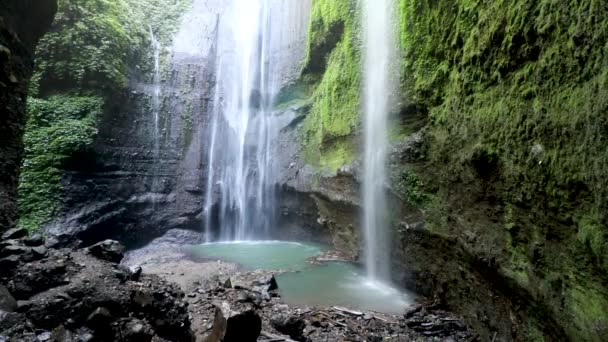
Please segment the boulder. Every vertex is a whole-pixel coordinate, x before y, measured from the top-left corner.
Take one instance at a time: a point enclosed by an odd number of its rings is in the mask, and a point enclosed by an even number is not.
[[[44,245],[45,241],[42,235],[38,233],[36,233],[22,240],[25,246],[34,247],[36,247]]]
[[[8,290],[7,288],[2,285],[0,285],[0,311],[11,312],[12,312],[16,311],[17,307],[17,302]]]
[[[2,240],[19,239],[26,237],[28,235],[28,231],[24,229],[18,228],[8,229],[5,233],[2,234]]]
[[[141,342],[147,342],[151,341],[155,334],[154,329],[145,321],[140,320],[135,318],[128,318],[130,319],[125,319],[119,322],[120,331],[123,339],[126,341]]]
[[[88,316],[87,321],[87,326],[95,331],[101,331],[109,328],[112,321],[112,316],[109,310],[103,307],[98,307]]]
[[[260,335],[262,326],[262,321],[258,312],[251,306],[244,306],[237,309],[233,308],[227,302],[215,303],[215,315],[211,333],[205,342],[255,342]]]
[[[301,318],[282,314],[280,314],[273,317],[271,321],[272,326],[278,331],[283,334],[287,335],[291,338],[297,341],[307,341],[304,332],[306,325],[305,321]]]
[[[119,242],[112,240],[106,240],[89,247],[89,253],[97,258],[115,263],[119,263],[123,259],[124,255],[124,248]]]

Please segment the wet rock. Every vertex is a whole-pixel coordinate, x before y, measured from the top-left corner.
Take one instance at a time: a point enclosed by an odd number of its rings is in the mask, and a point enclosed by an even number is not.
[[[94,256],[100,259],[116,263],[120,262],[124,256],[124,248],[119,242],[112,240],[106,240],[89,247],[89,253]]]
[[[32,247],[36,247],[44,245],[45,241],[42,235],[37,233],[36,233],[24,239],[23,240],[24,245],[27,246]]]
[[[16,269],[19,264],[20,259],[19,256],[14,255],[6,257],[0,259],[0,275],[3,274],[8,274],[12,273],[13,270]]]
[[[215,303],[215,314],[212,331],[206,342],[255,342],[261,334],[262,322],[260,315],[256,310],[249,306],[236,310],[227,302]]]
[[[11,283],[6,285],[17,299],[26,299],[35,294],[60,285],[65,283],[65,279],[67,274],[67,267],[65,258],[56,255],[51,258],[47,258],[42,260],[22,264],[17,268],[13,270],[12,279]]]
[[[0,257],[4,257],[8,256],[15,255],[19,256],[25,260],[29,260],[33,257],[32,253],[32,249],[29,247],[17,245],[11,245],[4,247],[0,252]]]
[[[99,307],[93,311],[87,318],[87,326],[92,329],[96,331],[100,331],[109,327],[112,321],[112,316],[109,310],[103,307]]]
[[[230,278],[228,283],[232,288],[237,289],[243,289],[255,291],[261,293],[265,293],[279,289],[275,278],[273,274],[266,272],[260,271],[246,274],[239,274],[234,276]]]
[[[131,272],[131,280],[134,281],[139,281],[141,277],[142,272],[143,272],[142,268],[138,266],[134,266],[129,268]]]
[[[34,257],[34,258],[39,259],[41,259],[47,256],[48,252],[48,249],[44,246],[36,246],[38,247],[33,247],[32,250]]]
[[[27,236],[28,234],[27,230],[19,228],[8,229],[3,235],[2,233],[2,240],[19,239],[20,239]]]
[[[138,342],[147,342],[151,341],[155,334],[154,329],[147,322],[137,319],[129,319],[119,322],[120,332],[123,340],[127,341]]]
[[[1,285],[0,286],[0,311],[10,312],[14,312],[17,308],[18,307],[17,302],[5,286]]]
[[[36,337],[37,341],[43,342],[50,341],[51,341],[52,337],[52,333],[47,331],[37,335]]]
[[[298,317],[279,314],[272,318],[271,323],[275,329],[283,334],[287,335],[291,338],[297,341],[305,341],[307,340],[304,334],[304,331],[306,327],[306,324],[304,320]]]

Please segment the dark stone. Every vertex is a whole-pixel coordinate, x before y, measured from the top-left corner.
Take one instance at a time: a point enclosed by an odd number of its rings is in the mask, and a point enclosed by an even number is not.
[[[306,326],[306,324],[304,320],[298,317],[292,316],[282,315],[278,315],[273,317],[271,322],[273,327],[278,331],[284,334],[289,336],[293,339],[299,341],[305,341],[307,340],[304,334],[304,330]]]
[[[155,334],[154,329],[147,322],[137,319],[128,319],[119,323],[120,329],[121,334],[122,332],[122,337],[125,341],[138,342],[147,342],[151,341]]]
[[[93,330],[97,331],[109,328],[112,321],[112,316],[109,310],[103,307],[99,307],[93,311],[87,318],[87,326]]]
[[[32,254],[32,249],[29,247],[22,246],[16,245],[11,245],[4,247],[0,252],[0,257],[4,257],[14,255],[24,257],[25,255],[26,259],[28,254]]]
[[[11,312],[12,312],[16,311],[17,307],[18,307],[17,302],[5,286],[1,285],[0,286],[0,311]]]
[[[45,241],[42,235],[37,233],[23,239],[23,243],[27,246],[32,247],[36,247],[44,245]]]
[[[116,263],[120,262],[124,256],[124,248],[119,242],[112,240],[106,240],[89,247],[90,254],[100,259]]]
[[[3,274],[8,274],[18,267],[19,263],[19,256],[13,255],[0,259],[0,275]]]
[[[226,301],[215,305],[216,311],[212,331],[206,342],[255,342],[261,334],[262,322],[258,313],[252,308],[247,306],[238,310],[234,310]]]
[[[38,259],[46,257],[48,255],[48,251],[46,247],[44,246],[37,246],[39,247],[34,247],[31,249],[34,255],[34,257]]]
[[[135,281],[139,281],[141,277],[142,272],[143,272],[142,268],[138,266],[135,266],[130,268],[131,274],[131,279],[129,280]]]
[[[28,231],[24,229],[18,228],[8,229],[3,235],[2,233],[2,240],[19,239],[20,239],[27,236],[28,235]]]

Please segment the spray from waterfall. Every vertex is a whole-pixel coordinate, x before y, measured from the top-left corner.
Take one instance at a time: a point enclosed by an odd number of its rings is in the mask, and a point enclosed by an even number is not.
[[[392,83],[394,69],[391,65],[395,55],[394,50],[397,45],[394,39],[394,33],[391,28],[393,23],[392,17],[394,0],[363,0],[364,60],[363,66],[364,74],[364,141],[363,218],[365,245],[365,263],[369,277],[374,280],[388,280],[389,276],[390,250],[390,230],[386,217],[386,202],[385,185],[388,142],[387,131],[388,113],[390,109],[390,99],[394,89]]]

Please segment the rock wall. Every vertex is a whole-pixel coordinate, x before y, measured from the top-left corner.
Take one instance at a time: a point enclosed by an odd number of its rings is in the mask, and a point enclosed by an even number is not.
[[[35,1],[31,0],[1,0],[0,6],[0,102],[2,109],[0,121],[0,232],[13,226],[17,213],[16,200],[19,171],[23,153],[22,137],[24,132],[26,117],[25,111],[28,86],[33,69],[34,49],[38,40],[48,29],[52,22],[56,9],[56,1],[52,0]]]
[[[605,141],[607,53],[606,6],[595,2],[513,1],[509,2],[457,1],[430,2],[401,0],[399,14],[402,60],[401,104],[392,113],[390,134],[394,149],[391,161],[392,228],[398,237],[393,260],[395,278],[461,313],[489,340],[602,340],[608,325],[608,297],[605,273],[606,223],[605,174],[607,158]],[[359,79],[357,1],[315,1],[313,5],[307,66],[294,97],[305,108],[292,133],[302,143],[295,159],[285,167],[286,184],[312,195],[323,194],[325,201],[318,209],[332,229],[336,244],[358,255],[357,219],[342,223],[341,207],[347,197],[352,213],[357,212],[357,161],[359,134]]]
[[[185,229],[200,230],[207,136],[211,113],[215,78],[215,52],[218,17],[222,10],[220,1],[198,0],[192,2],[181,15],[176,32],[160,43],[158,76],[153,78],[154,69],[131,73],[128,88],[118,93],[106,102],[106,107],[96,126],[98,130],[95,140],[86,153],[75,155],[66,162],[62,171],[62,184],[61,209],[50,222],[45,225],[45,230],[61,244],[90,244],[105,238],[116,238],[132,248],[143,245],[171,229]],[[154,58],[151,43],[145,51],[143,63]]]
[[[161,44],[158,76],[154,77],[154,62],[153,39],[147,37],[135,47],[140,50],[130,59],[125,59],[128,87],[104,95],[105,101],[104,111],[95,125],[97,132],[93,141],[84,151],[70,156],[61,167],[61,188],[57,209],[43,225],[45,230],[59,244],[88,244],[107,238],[118,239],[131,248],[143,245],[171,229],[186,229],[201,232],[203,227],[203,207],[208,167],[211,124],[214,113],[218,28],[222,20],[231,20],[225,14],[227,3],[220,0],[192,0],[179,16],[173,32],[167,32],[171,18],[150,23],[153,33]],[[297,76],[306,48],[307,16],[310,2],[306,0],[291,7],[293,17],[301,10],[302,22],[276,21],[275,25],[285,25],[285,31],[278,34],[283,45],[275,58],[283,61],[278,68],[284,77],[281,81],[288,85]],[[155,6],[143,9],[143,13],[155,15]],[[141,30],[129,31],[128,37],[137,37]],[[133,7],[138,3],[130,0],[119,1]],[[99,86],[99,76],[92,82],[84,82]],[[219,200],[216,189],[214,185],[213,198]],[[137,17],[127,19],[139,23]],[[68,31],[77,29],[66,27]]]

